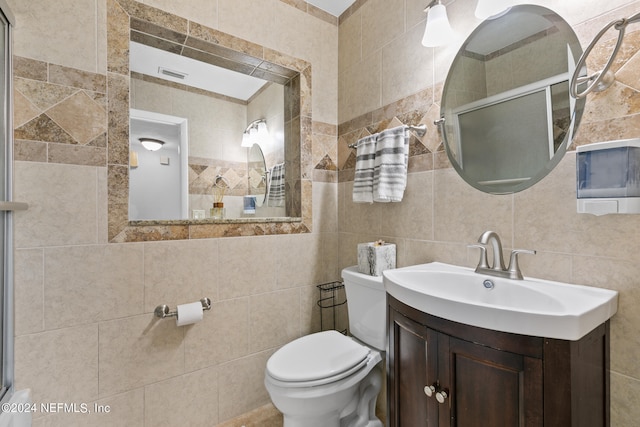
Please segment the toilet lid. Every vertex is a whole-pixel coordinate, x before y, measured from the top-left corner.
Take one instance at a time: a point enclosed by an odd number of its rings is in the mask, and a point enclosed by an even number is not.
[[[359,364],[368,356],[370,349],[336,331],[326,331],[302,337],[287,344],[273,354],[267,362],[267,370],[272,377],[279,380],[291,382],[304,381],[312,381],[335,376]]]

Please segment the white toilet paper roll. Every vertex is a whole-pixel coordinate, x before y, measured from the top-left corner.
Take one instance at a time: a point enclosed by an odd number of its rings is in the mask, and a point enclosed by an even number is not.
[[[201,321],[203,317],[203,308],[201,302],[195,302],[193,303],[183,304],[177,306],[177,311],[176,326],[182,326],[192,324]]]

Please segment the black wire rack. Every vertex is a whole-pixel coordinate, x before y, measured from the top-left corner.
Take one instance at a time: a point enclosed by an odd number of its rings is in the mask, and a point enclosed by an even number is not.
[[[330,314],[332,322],[332,329],[338,330],[336,324],[336,308],[346,304],[346,295],[340,291],[344,289],[344,282],[334,281],[336,282],[332,282],[316,285],[319,290],[320,297],[317,302],[317,304],[320,309],[320,326],[322,331],[325,331],[324,316],[326,310],[330,310]],[[348,333],[346,328],[338,331],[344,334]]]

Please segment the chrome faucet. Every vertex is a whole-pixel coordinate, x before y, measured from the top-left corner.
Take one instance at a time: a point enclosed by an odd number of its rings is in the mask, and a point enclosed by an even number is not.
[[[522,280],[523,278],[518,262],[518,254],[522,253],[535,254],[537,251],[520,249],[512,250],[510,256],[509,267],[505,268],[501,241],[497,233],[493,231],[486,231],[480,237],[477,244],[472,244],[468,246],[481,249],[480,259],[475,271],[477,273],[512,279]],[[488,261],[487,250],[489,245],[492,249],[492,265],[490,266]]]

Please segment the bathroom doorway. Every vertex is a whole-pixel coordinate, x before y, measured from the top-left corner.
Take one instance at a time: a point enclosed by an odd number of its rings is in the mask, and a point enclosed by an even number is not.
[[[188,126],[187,119],[153,112],[131,109],[130,114],[130,157],[129,180],[129,220],[155,220],[188,219],[189,195],[188,138]],[[141,141],[145,138],[162,142],[160,148],[153,151],[144,147]]]

